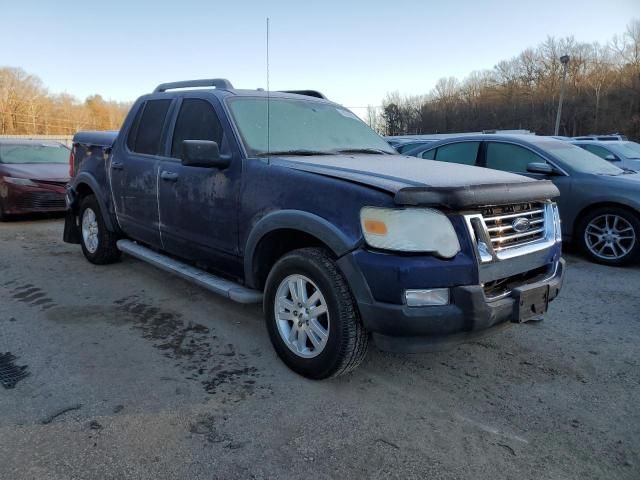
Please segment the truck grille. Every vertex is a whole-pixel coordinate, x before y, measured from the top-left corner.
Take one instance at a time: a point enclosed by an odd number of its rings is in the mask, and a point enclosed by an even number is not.
[[[49,209],[64,210],[66,206],[64,194],[53,192],[41,192],[36,193],[29,193],[23,194],[15,200],[16,207],[22,210],[41,210],[39,209],[47,210]]]
[[[481,211],[493,249],[497,251],[542,239],[545,235],[545,209],[543,203],[535,202],[488,207]]]

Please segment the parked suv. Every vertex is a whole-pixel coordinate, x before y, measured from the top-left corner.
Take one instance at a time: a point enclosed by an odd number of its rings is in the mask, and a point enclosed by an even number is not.
[[[85,257],[94,264],[114,263],[123,251],[239,302],[263,302],[268,333],[279,356],[293,370],[311,378],[324,378],[349,372],[363,360],[371,336],[382,349],[410,352],[424,351],[493,330],[498,325],[540,318],[561,288],[564,269],[558,213],[551,199],[559,193],[553,183],[496,171],[402,157],[351,112],[314,92],[270,92],[234,89],[226,79],[167,83],[135,102],[119,133],[85,132],[75,134],[72,159],[74,175],[67,192],[68,206],[64,240],[81,244]],[[216,87],[194,91],[184,87]]]

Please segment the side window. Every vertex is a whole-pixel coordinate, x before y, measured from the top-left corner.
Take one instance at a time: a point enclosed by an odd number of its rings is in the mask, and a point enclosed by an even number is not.
[[[140,121],[141,116],[145,106],[144,102],[138,109],[135,116],[130,128],[127,139],[127,146],[129,150],[134,151],[135,149],[135,145],[136,137]]]
[[[172,141],[171,156],[175,158],[181,158],[182,148],[182,142],[185,140],[207,140],[217,142],[222,150],[223,129],[218,117],[212,105],[204,99],[185,99],[182,103],[177,119]]]
[[[440,161],[470,165],[475,165],[478,153],[480,142],[459,142],[438,147],[437,151],[435,155],[435,160]]]
[[[520,146],[506,143],[488,142],[486,154],[486,167],[499,170],[521,173],[526,173],[528,164],[534,162],[542,162],[546,163],[543,158],[531,151]]]
[[[133,123],[127,142],[129,149],[137,153],[153,155],[158,155],[160,152],[160,141],[165,120],[171,102],[168,98],[164,100],[149,100],[142,106]]]
[[[604,159],[606,159],[607,156],[611,154],[608,150],[603,147],[595,145],[585,144],[587,145],[578,145],[580,146],[584,149]]]
[[[429,150],[422,152],[419,156],[424,159],[431,159],[431,160],[435,159],[435,157],[436,149],[433,149]]]

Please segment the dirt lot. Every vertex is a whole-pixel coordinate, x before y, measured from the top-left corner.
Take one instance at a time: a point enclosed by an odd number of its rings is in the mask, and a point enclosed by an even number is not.
[[[336,380],[313,383],[292,373],[275,357],[264,328],[260,307],[233,304],[130,258],[109,267],[95,267],[84,260],[79,247],[61,243],[61,219],[0,223],[0,352],[13,352],[32,374],[12,390],[0,389],[0,479],[106,479],[110,478],[163,479],[303,478],[311,476],[320,478],[539,479],[639,479],[640,470],[640,268],[616,269],[593,265],[571,255],[565,288],[544,322],[514,326],[491,337],[444,353],[408,356],[384,354],[373,349],[363,365],[355,374]]]

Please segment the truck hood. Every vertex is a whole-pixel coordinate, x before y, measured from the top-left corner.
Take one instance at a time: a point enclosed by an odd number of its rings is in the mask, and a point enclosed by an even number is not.
[[[550,199],[559,195],[559,190],[548,180],[533,180],[527,177],[479,167],[434,161],[399,155],[373,155],[334,155],[307,157],[280,157],[271,159],[271,164],[345,180],[379,189],[394,195],[395,204],[405,205],[440,206],[450,208],[464,208],[472,206],[501,204]]]

